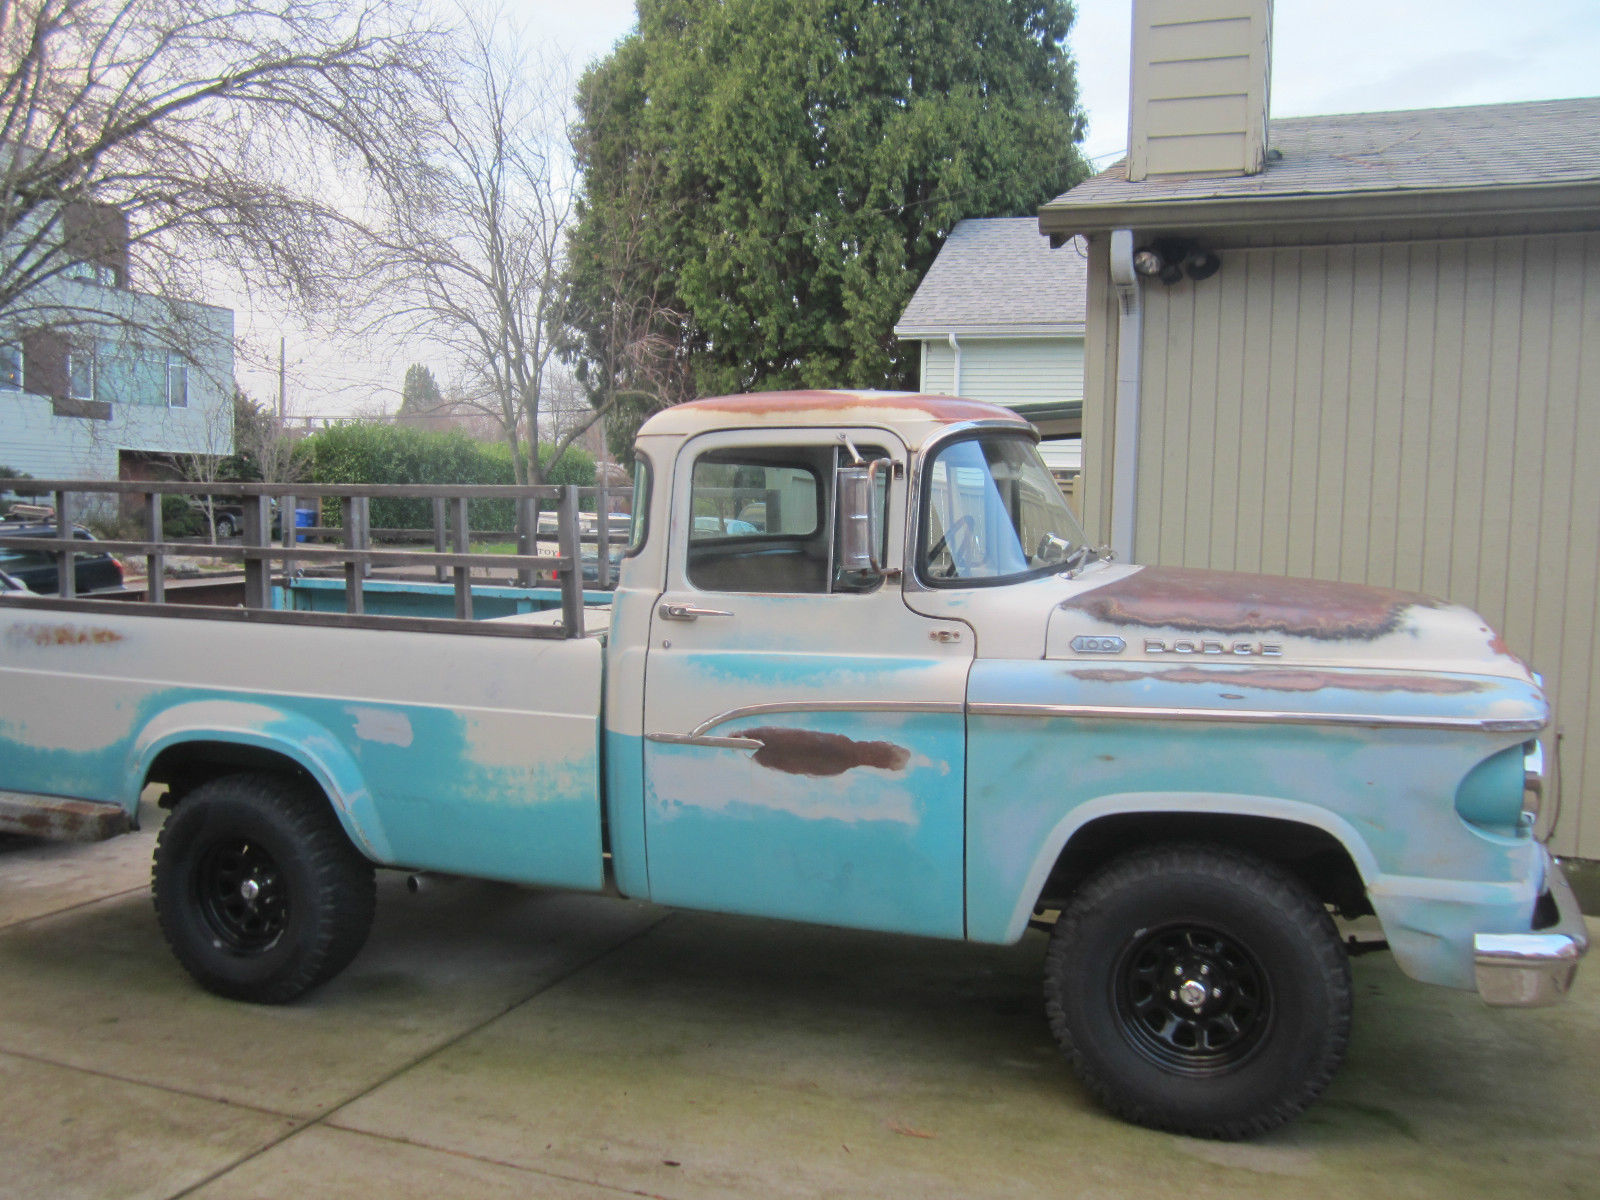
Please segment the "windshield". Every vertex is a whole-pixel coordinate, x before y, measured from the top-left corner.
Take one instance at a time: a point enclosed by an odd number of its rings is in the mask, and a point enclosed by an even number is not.
[[[1079,566],[1088,558],[1087,538],[1031,441],[1019,436],[991,436],[954,442],[940,449],[927,469],[919,542],[919,572],[923,580],[935,586],[1004,582]]]

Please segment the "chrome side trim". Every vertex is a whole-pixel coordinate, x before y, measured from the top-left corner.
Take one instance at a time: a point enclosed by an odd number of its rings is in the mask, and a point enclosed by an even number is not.
[[[1533,732],[1545,727],[1544,718],[1510,719],[1457,717],[1418,717],[1372,714],[1330,714],[1268,710],[1249,710],[1041,704],[1014,704],[994,702],[973,702],[966,707],[969,715],[1037,718],[1044,717],[1108,720],[1142,720],[1256,724],[1275,724],[1376,727],[1493,732]]]
[[[662,733],[646,734],[646,741],[676,745],[685,745],[742,750],[759,750],[765,747],[765,742],[751,738],[685,735]]]
[[[830,712],[918,713],[963,714],[964,706],[959,702],[864,701],[798,701],[761,703],[728,710],[702,722],[689,733],[688,738],[703,738],[708,730],[725,723],[751,717],[782,713],[807,712]],[[681,735],[649,734],[648,739],[667,740]],[[749,739],[723,739],[741,741]]]

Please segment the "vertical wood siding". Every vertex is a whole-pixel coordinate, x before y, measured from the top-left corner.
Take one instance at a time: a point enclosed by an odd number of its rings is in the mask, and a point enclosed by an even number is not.
[[[1418,590],[1469,605],[1487,617],[1546,678],[1557,707],[1564,806],[1555,845],[1562,852],[1600,859],[1600,498],[1600,235],[1576,234],[1303,249],[1237,249],[1224,252],[1224,271],[1199,285],[1147,286],[1136,555],[1140,561],[1341,579]],[[1109,461],[1109,417],[1092,394],[1085,421],[1105,453],[1086,453],[1086,472]],[[1100,522],[1102,479],[1091,486],[1088,516]],[[1105,349],[1090,340],[1091,375]]]

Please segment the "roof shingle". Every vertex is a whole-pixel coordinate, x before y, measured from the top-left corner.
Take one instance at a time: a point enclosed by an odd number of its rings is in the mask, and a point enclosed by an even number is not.
[[[1125,160],[1048,203],[1047,209],[1126,203],[1284,196],[1324,196],[1398,191],[1509,187],[1600,181],[1600,97],[1447,108],[1274,119],[1269,122],[1268,145],[1273,159],[1255,176],[1151,179],[1132,184],[1125,178]]]
[[[932,334],[1081,333],[1085,319],[1087,267],[1083,242],[1079,239],[1052,251],[1033,217],[968,219],[957,222],[894,329],[898,337],[915,337]]]

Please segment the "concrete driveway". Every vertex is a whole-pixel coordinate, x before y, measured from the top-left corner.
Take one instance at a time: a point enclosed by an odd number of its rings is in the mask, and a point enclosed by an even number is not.
[[[1600,1196],[1600,969],[1592,962],[1567,1006],[1532,1012],[1487,1010],[1474,997],[1411,984],[1380,954],[1356,960],[1357,1030],[1347,1065],[1324,1100],[1294,1126],[1249,1145],[1207,1143],[1126,1127],[1093,1108],[1050,1043],[1038,1000],[1042,937],[1002,950],[666,911],[644,904],[460,882],[409,895],[399,875],[381,876],[377,927],[354,967],[306,1001],[278,1009],[220,1001],[193,986],[164,948],[146,891],[156,809],[143,832],[93,847],[0,843],[0,1197],[277,1197],[927,1197],[1438,1198]]]

